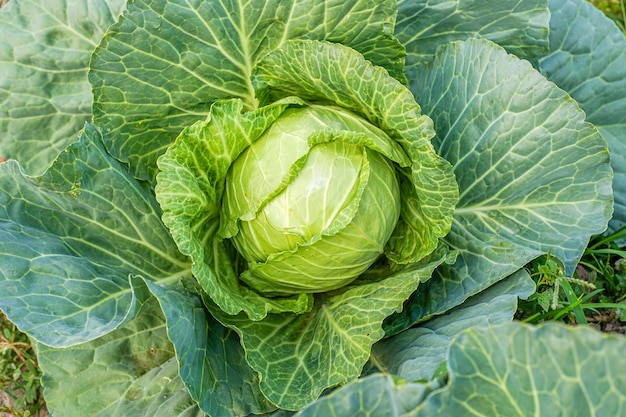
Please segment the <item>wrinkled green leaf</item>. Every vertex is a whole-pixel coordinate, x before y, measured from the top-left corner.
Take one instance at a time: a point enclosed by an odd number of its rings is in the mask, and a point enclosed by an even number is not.
[[[448,162],[435,153],[430,140],[433,135],[431,120],[422,114],[410,91],[380,68],[370,65],[360,54],[344,46],[324,42],[306,41],[290,41],[261,61],[255,71],[253,82],[263,102],[285,96],[295,95],[304,99],[330,101],[363,116],[398,142],[412,161],[411,168],[403,172],[401,188],[402,202],[400,220],[388,244],[386,255],[392,260],[402,263],[418,261],[437,247],[439,238],[448,232],[449,222],[458,197],[458,190]]]
[[[587,115],[587,120],[597,127],[608,142],[611,153],[611,160],[615,175],[613,185],[615,196],[615,212],[609,228],[614,231],[626,225],[626,40],[623,33],[614,23],[587,1],[579,0],[551,0],[549,4],[551,13],[550,30],[550,52],[536,60],[539,70],[549,79],[568,92],[580,105]]]
[[[107,154],[103,147],[99,133],[87,124],[79,142],[69,146],[43,175],[38,177],[26,176],[15,160],[0,164],[0,292],[0,309],[25,332],[42,343],[58,347],[69,346],[96,338],[120,326],[133,314],[134,301],[128,281],[129,273],[160,281],[177,280],[189,274],[189,263],[179,252],[160,219],[160,210],[150,190],[129,176],[124,168]]]
[[[517,270],[534,258],[549,251],[564,262],[567,275],[571,274],[591,235],[604,231],[612,210],[611,172],[606,142],[592,125],[584,121],[584,114],[570,97],[545,79],[526,62],[509,55],[501,48],[486,40],[471,40],[447,45],[441,49],[433,64],[411,68],[409,79],[410,85],[425,113],[433,118],[438,135],[433,143],[440,153],[453,164],[460,191],[460,200],[455,212],[451,232],[443,239],[460,254],[454,266],[444,265],[439,271],[439,278],[431,283],[427,297],[437,303],[445,302],[451,307]]]
[[[0,156],[17,159],[30,174],[41,174],[63,149],[77,138],[80,130],[91,118],[92,93],[87,77],[90,56],[108,26],[115,22],[125,6],[125,0],[109,0],[101,1],[77,0],[68,5],[66,0],[22,0],[8,2],[0,11],[0,107]]]
[[[440,315],[462,303],[466,298],[479,291],[472,289],[477,286],[475,281],[466,276],[453,282],[441,274],[448,269],[450,265],[456,263],[456,256],[452,256],[451,256],[435,270],[430,280],[423,283],[418,288],[405,303],[402,311],[389,317],[384,323],[384,327],[387,337],[391,336],[401,332],[409,328],[418,323],[423,322],[437,315]],[[463,283],[468,284],[471,294],[465,294],[463,287]],[[462,299],[458,295],[465,295]],[[457,293],[457,297],[452,296]]]
[[[432,60],[438,47],[447,43],[471,38],[484,37],[502,46],[511,53],[523,58],[529,58],[545,53],[548,49],[548,38],[550,14],[546,0],[399,0],[398,5],[398,15],[395,35],[407,49],[406,65],[411,66]]]
[[[623,371],[626,367],[623,353],[626,348],[626,338],[622,335],[608,335],[587,327],[572,328],[553,323],[535,327],[514,323],[509,323],[487,328],[473,328],[461,334],[450,346],[449,357],[450,381],[446,388],[432,394],[422,406],[409,415],[417,417],[438,416],[462,416],[466,415],[490,417],[497,416],[518,417],[555,415],[573,417],[614,417],[626,414],[626,375]]]
[[[285,409],[296,410],[303,407],[318,397],[324,389],[348,382],[358,377],[370,354],[371,346],[385,335],[380,325],[384,318],[401,308],[403,301],[413,292],[420,282],[429,279],[432,272],[448,255],[444,247],[432,255],[431,261],[413,265],[374,282],[356,282],[347,288],[333,292],[322,294],[318,297],[312,311],[299,315],[284,314],[280,315],[270,315],[262,321],[251,321],[245,315],[229,316],[218,310],[211,309],[216,318],[239,333],[249,365],[261,374],[261,389],[270,401]]]
[[[521,270],[510,277],[495,284],[484,291],[471,297],[462,304],[442,315],[425,322],[418,326],[381,341],[373,346],[371,362],[380,371],[398,375],[409,381],[431,380],[441,364],[445,364],[447,351],[451,339],[466,329],[473,327],[483,327],[503,322],[511,321],[516,311],[518,298],[528,298],[535,290],[535,284],[525,270]]]
[[[178,375],[178,365],[173,356],[174,350],[167,337],[164,318],[156,299],[150,298],[140,307],[138,315],[125,326],[93,341],[65,349],[57,349],[38,344],[38,360],[44,374],[43,379],[47,406],[52,416],[75,417],[98,417],[121,416],[146,417],[200,417],[204,415],[190,397]]]
[[[157,298],[167,319],[168,336],[174,346],[180,370],[180,377],[191,395],[205,412],[212,416],[243,416],[251,414],[261,414],[275,409],[260,392],[258,375],[245,363],[244,352],[235,333],[225,328],[212,317],[205,308],[199,296],[185,289],[179,285],[166,287],[149,281],[144,282]]]
[[[392,37],[395,20],[395,3],[391,1],[365,0],[346,2],[339,0],[253,0],[244,4],[236,1],[173,0],[144,1],[132,1],[119,22],[111,28],[94,54],[89,78],[94,88],[94,122],[103,128],[107,147],[115,157],[130,164],[131,173],[141,179],[153,179],[156,172],[156,160],[174,140],[182,129],[207,115],[211,104],[217,99],[241,98],[248,110],[256,108],[256,98],[250,82],[251,68],[262,57],[290,38],[324,39],[348,45],[366,54],[369,59],[388,68],[401,78],[403,47]]]

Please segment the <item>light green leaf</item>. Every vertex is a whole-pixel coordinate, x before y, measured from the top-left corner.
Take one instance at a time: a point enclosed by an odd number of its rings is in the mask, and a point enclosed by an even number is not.
[[[447,43],[471,38],[484,37],[504,47],[511,53],[523,58],[533,57],[545,53],[548,49],[548,40],[550,13],[548,9],[547,0],[399,0],[398,5],[398,15],[395,35],[407,49],[406,66],[412,66],[432,60],[438,47]]]
[[[613,184],[615,199],[615,214],[609,226],[614,231],[626,225],[626,40],[622,31],[609,19],[589,2],[581,0],[551,0],[549,4],[551,13],[550,28],[550,52],[537,60],[536,64],[541,72],[549,79],[568,92],[580,105],[587,115],[587,120],[597,127],[608,142],[611,153],[611,160],[615,175]]]
[[[0,9],[0,111],[0,155],[8,158],[17,159],[30,174],[41,174],[66,146],[77,139],[80,130],[91,118],[92,93],[87,77],[90,56],[109,25],[114,24],[125,5],[125,0],[110,0],[100,1],[80,0],[69,2],[65,0],[24,0],[9,2]]]
[[[363,52],[374,62],[385,66],[402,78],[403,48],[392,35],[396,11],[394,2],[373,0],[299,0],[279,1],[254,0],[244,3],[234,1],[202,0],[167,0],[148,1],[138,0],[128,4],[128,10],[106,35],[93,57],[89,78],[94,88],[94,121],[105,130],[104,134],[107,147],[115,157],[130,164],[131,173],[142,179],[153,179],[156,172],[156,160],[174,140],[183,128],[206,116],[212,103],[217,99],[240,98],[248,111],[258,105],[250,81],[251,69],[259,59],[290,38],[324,39],[348,45]]]
[[[239,339],[233,331],[225,328],[212,317],[205,308],[200,297],[179,285],[166,287],[146,280],[145,284],[157,298],[162,308],[167,321],[168,336],[174,346],[180,370],[180,377],[191,395],[205,412],[212,416],[234,417],[273,411],[276,407],[269,403],[260,392],[258,375],[247,365]]]
[[[484,291],[471,297],[462,304],[442,315],[425,322],[418,326],[381,341],[374,345],[371,359],[372,364],[381,371],[400,376],[408,381],[431,380],[438,369],[446,360],[446,355],[451,339],[466,329],[473,327],[482,327],[512,320],[517,308],[517,298],[528,298],[535,290],[535,283],[524,269],[495,284]]]
[[[302,312],[310,309],[312,298],[306,294],[274,299],[262,296],[239,282],[239,256],[228,241],[224,241],[217,235],[220,219],[219,213],[224,187],[224,180],[231,164],[242,151],[259,137],[289,104],[301,102],[296,100],[284,100],[251,112],[243,112],[242,100],[235,99],[216,102],[212,108],[210,116],[206,122],[198,122],[183,131],[176,141],[159,160],[160,171],[156,188],[157,198],[163,208],[163,221],[168,227],[181,252],[191,257],[193,261],[192,272],[203,289],[220,308],[230,315],[244,311],[254,320],[260,320],[270,312]]]
[[[332,417],[401,417],[419,405],[432,390],[439,388],[436,383],[432,384],[408,383],[400,377],[383,374],[377,374],[360,379],[341,388],[315,402],[295,415],[294,417],[315,417],[319,416]]]
[[[453,252],[454,256],[451,256],[435,270],[430,280],[423,283],[409,298],[405,303],[402,311],[387,318],[383,326],[387,337],[397,334],[415,325],[447,311],[461,304],[465,299],[479,291],[474,289],[477,285],[473,278],[466,275],[453,282],[441,273],[447,271],[456,261],[458,252]],[[464,291],[464,284],[470,288],[469,294]]]
[[[304,99],[329,101],[359,114],[381,129],[400,144],[412,162],[411,168],[403,171],[401,188],[402,202],[400,220],[389,242],[386,255],[396,262],[405,263],[418,261],[438,247],[438,239],[449,231],[449,222],[458,197],[458,190],[448,162],[435,153],[430,140],[434,134],[431,120],[422,114],[410,91],[383,69],[372,65],[358,53],[342,45],[313,41],[289,41],[261,61],[255,70],[253,82],[263,102],[286,96],[295,95]]]
[[[91,126],[87,125],[79,141],[69,146],[43,175],[38,177],[26,176],[15,160],[0,164],[0,301],[0,309],[25,332],[42,343],[61,348],[88,341],[107,333],[124,323],[133,313],[134,300],[128,280],[129,274],[140,275],[158,281],[171,281],[190,274],[189,262],[179,252],[160,219],[160,210],[150,190],[129,176],[125,169],[105,152],[99,133]]]
[[[210,308],[215,317],[224,324],[235,329],[239,334],[246,353],[246,358],[251,367],[261,374],[261,389],[268,399],[282,408],[290,410],[300,409],[315,399],[327,388],[354,380],[358,377],[370,354],[371,346],[384,336],[381,324],[385,317],[401,309],[403,301],[415,290],[421,281],[429,279],[432,272],[448,256],[444,247],[432,254],[431,260],[411,266],[375,281],[356,282],[345,289],[319,295],[311,312],[298,315],[269,315],[262,321],[251,321],[245,315],[229,316],[216,309]]]
[[[489,417],[497,416],[518,417],[555,415],[573,417],[614,417],[626,414],[626,375],[623,371],[626,367],[623,353],[626,348],[626,338],[622,335],[607,335],[588,327],[573,328],[553,323],[535,327],[514,323],[508,323],[486,328],[472,328],[461,334],[450,346],[449,357],[450,381],[446,388],[434,393],[415,412],[407,415],[416,417],[443,416],[463,416],[467,415]]]
[[[75,417],[98,417],[121,416],[146,417],[200,417],[204,416],[187,392],[178,374],[178,365],[173,356],[173,347],[167,337],[164,318],[156,299],[151,298],[141,306],[138,315],[125,326],[93,341],[66,349],[56,349],[41,345],[37,346],[39,364],[43,371],[43,383],[47,406],[52,416]]]
[[[440,154],[453,164],[460,191],[460,200],[455,212],[451,232],[443,239],[460,254],[454,266],[446,266],[439,272],[443,279],[433,283],[430,290],[452,306],[460,304],[464,299],[519,269],[533,258],[549,251],[564,262],[567,275],[571,274],[591,235],[604,231],[612,210],[611,171],[606,143],[596,129],[584,120],[585,115],[571,98],[543,77],[526,62],[509,55],[501,48],[488,41],[476,39],[447,45],[440,50],[433,64],[412,68],[409,79],[411,87],[426,114],[433,118],[438,135],[433,143]]]

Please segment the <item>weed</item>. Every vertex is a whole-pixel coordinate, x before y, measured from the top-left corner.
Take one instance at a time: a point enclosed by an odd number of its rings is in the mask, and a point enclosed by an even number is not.
[[[517,318],[529,323],[536,323],[553,320],[582,324],[597,323],[600,327],[607,321],[626,321],[626,251],[619,247],[618,242],[626,238],[626,228],[612,234],[594,236],[584,253],[573,277],[566,276],[562,264],[548,254],[537,259],[527,266],[537,286],[537,291],[527,300],[520,302]],[[626,325],[622,326],[612,326],[612,329],[622,330]]]
[[[5,401],[0,401],[0,411],[16,417],[26,417],[35,415],[43,405],[43,400],[41,394],[41,385],[40,381],[41,373],[37,366],[35,353],[26,335],[20,332],[4,315],[0,313],[0,393],[4,393]]]

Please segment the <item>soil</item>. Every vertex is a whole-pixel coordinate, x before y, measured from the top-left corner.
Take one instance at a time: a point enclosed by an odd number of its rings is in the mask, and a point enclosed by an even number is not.
[[[15,400],[8,394],[4,391],[0,389],[0,417],[20,417],[26,415],[30,417],[45,417],[49,414],[44,403],[42,407],[33,414],[26,414],[14,410]]]
[[[617,317],[614,310],[600,314],[596,314],[588,316],[587,317],[590,326],[594,327],[599,330],[606,333],[615,333],[626,334],[626,322],[622,322],[619,317]]]

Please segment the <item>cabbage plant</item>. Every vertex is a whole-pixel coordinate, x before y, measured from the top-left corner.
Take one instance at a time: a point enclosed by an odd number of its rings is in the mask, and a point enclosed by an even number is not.
[[[615,24],[582,0],[398,0],[307,0],[234,2],[222,0],[52,0],[11,0],[0,12],[0,154],[12,159],[0,166],[0,309],[36,343],[48,409],[58,416],[283,416],[580,415],[617,416],[626,410],[624,337],[553,324],[535,327],[512,322],[517,300],[533,294],[534,284],[524,266],[546,252],[558,258],[570,276],[592,235],[624,227],[624,150],[626,126],[626,40]]]

